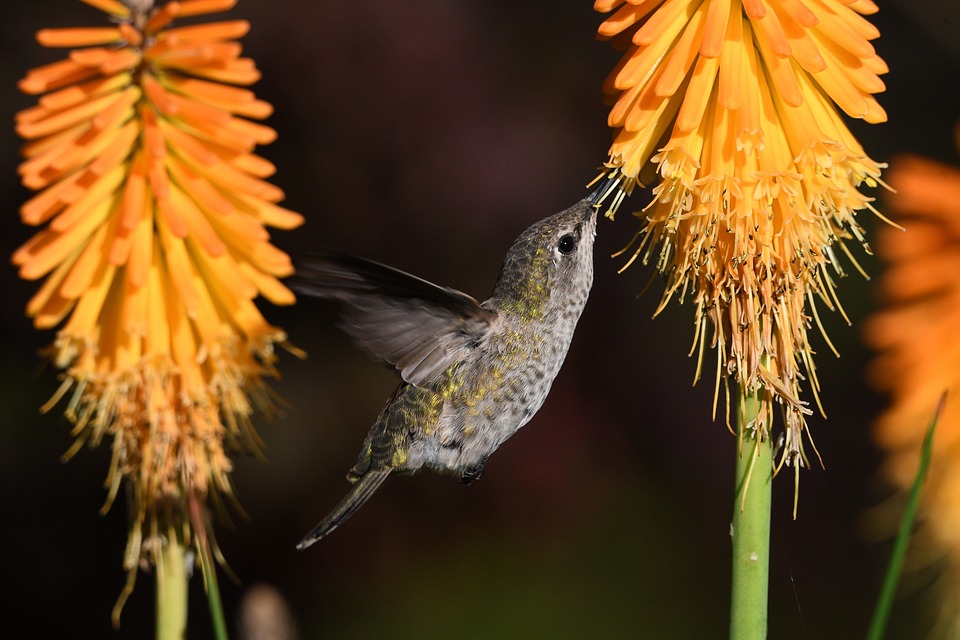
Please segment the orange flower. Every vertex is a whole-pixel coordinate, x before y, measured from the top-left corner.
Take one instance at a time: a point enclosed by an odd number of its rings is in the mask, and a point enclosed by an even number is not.
[[[49,354],[65,373],[63,385],[45,409],[68,396],[66,414],[75,424],[75,448],[111,437],[113,456],[108,479],[108,507],[124,479],[131,485],[134,511],[124,565],[129,573],[128,594],[141,558],[155,562],[165,535],[206,535],[205,518],[198,509],[210,492],[229,494],[231,463],[224,450],[225,442],[256,450],[258,440],[249,421],[255,406],[268,412],[272,405],[262,377],[275,374],[273,344],[286,340],[283,331],[266,323],[253,301],[260,294],[275,304],[292,304],[295,296],[277,279],[293,272],[289,257],[270,243],[266,225],[290,230],[304,222],[301,216],[276,205],[284,193],[264,180],[274,172],[273,164],[251,152],[276,138],[272,128],[249,121],[269,116],[273,108],[239,86],[254,83],[260,74],[235,41],[250,29],[244,20],[174,27],[172,19],[229,10],[236,0],[183,0],[155,6],[153,1],[81,0],[109,14],[113,26],[43,30],[36,35],[43,46],[74,48],[66,59],[30,71],[18,86],[28,94],[43,94],[36,106],[18,113],[16,130],[27,142],[19,172],[25,186],[40,192],[22,206],[21,216],[26,225],[47,225],[12,256],[24,279],[47,278],[26,308],[38,329],[61,325]]]
[[[638,184],[655,182],[652,202],[636,214],[642,221],[629,261],[654,262],[667,281],[660,309],[673,297],[693,297],[698,380],[707,342],[716,349],[716,379],[731,377],[745,395],[760,392],[759,434],[769,436],[774,402],[783,406],[786,428],[781,464],[807,465],[801,436],[809,409],[800,399],[801,380],[807,377],[816,397],[818,383],[807,333],[811,325],[806,306],[819,326],[814,297],[830,308],[839,307],[833,278],[844,274],[836,253],[848,254],[844,239],[863,241],[863,231],[854,216],[872,201],[857,191],[862,182],[875,187],[882,167],[867,157],[835,109],[834,102],[850,116],[881,123],[887,116],[872,95],[885,88],[879,76],[888,70],[869,42],[880,34],[861,15],[877,11],[870,0],[596,0],[597,11],[616,11],[599,27],[599,35],[628,49],[604,85],[612,106],[608,122],[615,132],[605,175],[620,182],[609,216]]]
[[[942,620],[954,635],[960,627],[960,463],[960,341],[957,330],[960,325],[960,169],[915,157],[905,157],[894,163],[888,177],[896,192],[888,197],[889,206],[906,228],[906,232],[883,228],[876,237],[877,252],[889,265],[878,285],[884,308],[866,322],[865,340],[880,352],[870,368],[871,383],[890,394],[891,404],[875,423],[874,439],[888,453],[882,470],[893,486],[903,491],[909,490],[917,470],[924,433],[934,413],[940,394],[949,392],[945,408],[938,421],[931,464],[921,500],[915,550],[929,562],[946,559],[942,583],[943,591]]]

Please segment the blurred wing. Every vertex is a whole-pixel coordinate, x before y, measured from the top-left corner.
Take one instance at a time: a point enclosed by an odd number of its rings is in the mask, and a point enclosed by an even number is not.
[[[372,355],[395,366],[405,381],[419,386],[448,368],[485,340],[498,319],[498,314],[482,307],[474,298],[453,289],[438,286],[409,274],[378,263],[350,256],[326,252],[312,255],[298,266],[296,277],[289,282],[292,288],[306,295],[339,300],[343,303],[344,330]]]

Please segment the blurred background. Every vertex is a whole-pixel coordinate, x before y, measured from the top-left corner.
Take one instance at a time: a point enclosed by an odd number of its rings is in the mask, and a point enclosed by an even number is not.
[[[620,261],[609,258],[637,229],[630,213],[648,202],[635,193],[614,222],[600,221],[595,288],[566,363],[543,410],[493,457],[482,480],[469,486],[429,473],[393,479],[347,525],[306,553],[293,546],[346,492],[345,473],[397,378],[361,353],[335,327],[335,307],[307,299],[292,308],[261,307],[310,356],[305,362],[281,353],[282,380],[272,385],[288,404],[281,418],[256,422],[269,462],[238,458],[234,478],[243,513],[217,525],[219,543],[238,582],[220,574],[226,612],[234,621],[248,592],[266,584],[284,597],[301,638],[721,638],[726,636],[734,437],[710,416],[713,380],[691,387],[696,362],[686,356],[693,334],[691,307],[672,304],[654,320],[660,285],[637,298],[652,271],[636,266],[617,276]],[[366,256],[484,299],[490,292],[508,245],[526,226],[579,200],[603,159],[610,139],[599,87],[619,54],[593,37],[600,20],[588,0],[522,4],[505,0],[355,0],[350,3],[243,0],[228,16],[252,21],[244,49],[264,73],[255,91],[277,108],[268,122],[280,139],[260,152],[279,167],[273,182],[287,192],[284,205],[305,215],[308,223],[296,232],[275,232],[274,243],[295,257],[320,246]],[[110,610],[126,579],[121,566],[127,523],[122,500],[101,517],[109,449],[84,450],[66,465],[59,458],[72,442],[61,408],[42,416],[37,409],[58,388],[55,373],[37,354],[54,336],[34,331],[22,310],[37,284],[20,282],[12,266],[0,271],[7,301],[0,309],[4,345],[0,381],[4,413],[0,452],[0,546],[4,551],[4,628],[9,637],[151,637],[153,578],[142,573],[117,633],[110,628]],[[826,467],[802,472],[798,520],[791,519],[793,480],[787,473],[775,483],[770,638],[850,638],[864,634],[891,545],[867,514],[887,499],[869,429],[885,401],[865,388],[863,369],[871,354],[860,344],[857,325],[874,308],[869,283],[855,275],[843,281],[839,295],[855,326],[826,313],[827,331],[843,356],[836,360],[818,335],[813,337],[828,420],[816,415],[808,422]],[[905,150],[956,163],[952,129],[960,113],[960,18],[957,5],[941,0],[884,2],[872,20],[883,34],[876,46],[891,68],[882,102],[891,119],[882,126],[852,125],[869,155],[882,162]],[[17,210],[28,194],[16,180],[17,150],[12,114],[34,103],[14,88],[27,69],[59,59],[61,52],[41,49],[32,36],[39,28],[102,24],[102,14],[73,0],[45,0],[42,11],[37,3],[5,3],[0,10],[0,108],[0,199],[7,217],[0,254],[8,255],[33,233],[19,222]],[[908,578],[892,622],[890,638],[913,638],[923,627],[923,581]],[[202,588],[192,585],[191,638],[210,636]],[[866,270],[878,274],[882,265],[864,256]]]

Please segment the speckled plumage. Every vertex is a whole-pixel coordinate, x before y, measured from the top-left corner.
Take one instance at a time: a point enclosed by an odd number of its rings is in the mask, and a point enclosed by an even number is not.
[[[443,288],[382,265],[351,257],[324,254],[297,270],[302,280],[294,286],[303,293],[340,300],[344,306],[344,329],[365,349],[398,368],[404,380],[381,411],[367,437],[358,459],[347,477],[355,484],[344,500],[299,543],[301,550],[325,536],[363,504],[390,473],[428,468],[460,476],[465,483],[479,478],[488,457],[531,418],[542,405],[563,362],[592,285],[596,208],[588,198],[531,226],[510,247],[492,296],[482,303],[458,291]]]

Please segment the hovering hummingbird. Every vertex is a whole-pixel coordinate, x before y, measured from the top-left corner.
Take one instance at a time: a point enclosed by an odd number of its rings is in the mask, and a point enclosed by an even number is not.
[[[424,466],[459,476],[465,484],[479,478],[491,453],[530,420],[544,402],[565,357],[592,284],[594,242],[597,219],[596,196],[603,188],[574,206],[532,225],[518,237],[508,252],[492,296],[482,303],[459,291],[434,284],[398,270],[359,258],[323,252],[300,266],[294,288],[307,295],[338,300],[343,304],[343,329],[367,351],[398,369],[403,381],[381,411],[366,438],[357,461],[347,476],[353,486],[346,496],[296,547],[303,550],[327,535],[361,507],[392,472],[412,472]]]

